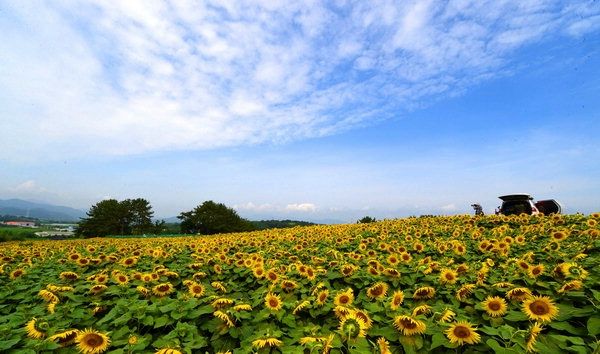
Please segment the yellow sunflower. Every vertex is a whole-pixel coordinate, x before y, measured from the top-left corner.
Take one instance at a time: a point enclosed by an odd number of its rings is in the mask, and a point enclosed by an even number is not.
[[[315,303],[319,306],[323,306],[327,300],[329,294],[329,290],[328,289],[324,289],[324,290],[319,291],[316,295]]]
[[[449,309],[445,309],[441,314],[439,320],[439,322],[447,323],[453,320],[456,315],[456,313]]]
[[[531,297],[531,291],[527,288],[522,287],[518,287],[508,291],[506,294],[506,297],[511,300],[519,301],[523,301],[528,298]]]
[[[545,266],[542,264],[538,264],[540,265],[533,266],[529,268],[527,272],[530,277],[535,278],[536,278],[544,272]]]
[[[223,293],[226,293],[227,291],[226,287],[220,282],[216,281],[215,281],[211,283],[211,286],[215,289]]]
[[[119,274],[115,276],[115,280],[119,285],[124,286],[128,284],[129,280],[129,278],[124,274]]]
[[[293,309],[292,314],[295,315],[302,311],[310,305],[310,301],[302,301]]]
[[[353,289],[348,288],[347,290],[336,295],[334,299],[334,304],[337,306],[349,306],[353,303],[354,299]]]
[[[476,286],[473,284],[467,284],[463,286],[456,292],[456,297],[459,301],[464,302],[472,293]]]
[[[341,320],[338,330],[341,336],[346,340],[350,340],[358,338],[364,338],[366,334],[367,327],[365,323],[361,318],[356,316],[355,313],[350,313]]]
[[[469,322],[465,321],[458,321],[451,325],[445,332],[446,336],[452,344],[456,343],[460,345],[469,344],[477,344],[480,340],[480,336],[475,330]]]
[[[536,322],[532,325],[531,325],[528,331],[526,342],[526,348],[527,352],[532,352],[536,351],[535,346],[535,345],[537,341],[537,337],[541,332],[544,328],[537,322]]]
[[[404,300],[404,292],[400,290],[393,292],[392,298],[390,302],[390,308],[395,311],[396,310],[397,310]]]
[[[174,292],[174,289],[173,285],[169,282],[165,283],[159,284],[152,288],[152,293],[157,296],[162,297],[166,296]]]
[[[458,273],[456,271],[449,269],[443,269],[440,274],[440,282],[443,284],[452,284],[456,283],[458,277]]]
[[[10,279],[14,280],[26,274],[25,270],[21,269],[22,268],[18,268],[14,270],[9,274]]]
[[[553,319],[558,315],[558,308],[555,306],[550,298],[545,296],[533,296],[523,301],[523,312],[532,320],[543,322],[549,322]]]
[[[180,350],[172,348],[160,348],[162,349],[158,349],[154,354],[183,354]]]
[[[95,295],[101,294],[103,292],[108,288],[106,285],[100,284],[95,284],[97,285],[93,285],[90,289],[90,293],[91,293]]]
[[[79,331],[75,329],[71,329],[63,332],[58,333],[51,336],[48,339],[57,343],[64,347],[68,346],[74,343]]]
[[[268,293],[265,298],[265,305],[269,310],[274,311],[279,311],[282,307],[282,301],[279,296],[279,295],[271,293]]]
[[[367,296],[371,299],[380,299],[384,298],[387,293],[388,288],[389,288],[387,284],[383,282],[378,282],[375,284],[367,289]]]
[[[234,300],[228,298],[222,297],[220,298],[216,298],[211,304],[214,308],[218,308],[217,309],[226,307],[231,305],[234,304]]]
[[[415,317],[421,315],[425,315],[429,314],[432,310],[431,306],[425,304],[417,306],[413,309],[412,316]]]
[[[65,272],[61,272],[59,276],[59,278],[63,280],[70,281],[77,280],[79,277],[78,273],[67,271]]]
[[[554,241],[558,242],[562,241],[567,238],[568,234],[566,232],[562,231],[556,231],[552,233],[551,236]]]
[[[259,349],[267,347],[279,347],[283,345],[282,341],[276,338],[272,337],[267,337],[269,338],[263,338],[255,340],[252,342],[252,346],[255,348]]]
[[[105,352],[108,348],[110,344],[110,339],[106,334],[96,331],[92,329],[85,329],[77,334],[75,341],[79,350],[84,354],[96,354]]]
[[[252,306],[248,304],[238,304],[233,307],[233,310],[238,311],[252,311]]]
[[[218,310],[213,313],[213,315],[217,318],[218,318],[226,324],[230,328],[235,326],[234,322],[231,319],[229,315],[219,310]]]
[[[409,336],[417,334],[421,334],[425,332],[426,328],[426,324],[425,323],[410,316],[402,315],[395,317],[393,323],[395,328],[404,335]]]
[[[573,290],[579,290],[583,287],[583,283],[579,280],[574,280],[566,283],[558,290],[558,293],[562,293]]]
[[[297,283],[291,280],[283,280],[281,283],[281,287],[283,291],[287,292],[291,292],[292,291],[298,287]]]
[[[380,354],[392,354],[392,353],[389,346],[389,342],[383,337],[379,337],[376,342],[377,345],[379,350]]]
[[[40,322],[37,318],[33,318],[29,321],[28,321],[25,328],[27,332],[28,337],[36,339],[40,339],[46,337],[46,331],[48,327],[48,326],[47,322],[41,321]]]
[[[151,291],[148,289],[142,286],[137,286],[136,289],[140,294],[146,297],[148,297],[150,295]]]
[[[425,286],[427,287],[421,287],[415,290],[414,295],[413,293],[413,298],[417,300],[428,299],[430,299],[434,297],[435,293],[435,289],[432,287]]]
[[[488,296],[481,304],[489,316],[494,317],[498,317],[504,315],[507,311],[507,306],[506,302],[503,298],[496,296]]]
[[[205,291],[204,286],[201,286],[203,285],[196,283],[194,283],[189,286],[188,291],[189,294],[194,297],[199,298],[203,296]]]
[[[365,325],[365,329],[367,330],[371,328],[373,323],[373,321],[365,310],[360,310],[360,309],[354,311],[354,314],[357,318],[362,319]]]

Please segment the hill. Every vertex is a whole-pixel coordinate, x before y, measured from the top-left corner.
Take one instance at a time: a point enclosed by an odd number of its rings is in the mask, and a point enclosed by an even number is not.
[[[50,204],[33,202],[19,199],[10,199],[4,200],[0,199],[0,215],[9,215],[32,218],[49,221],[56,221],[75,222],[86,215],[84,211],[64,206],[59,206]]]

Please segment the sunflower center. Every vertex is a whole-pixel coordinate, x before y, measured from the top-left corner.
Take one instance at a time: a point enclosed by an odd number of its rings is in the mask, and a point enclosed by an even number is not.
[[[67,343],[73,340],[74,340],[77,335],[77,332],[74,331],[68,334],[64,337],[63,338],[59,338],[59,343]]]
[[[529,309],[535,314],[539,316],[547,314],[549,311],[548,305],[542,302],[536,301],[529,305]]]
[[[382,294],[382,288],[380,287],[377,287],[373,288],[371,292],[373,296],[378,296]]]
[[[269,305],[272,307],[276,307],[280,304],[279,303],[276,299],[270,299],[269,301]]]
[[[403,319],[402,318],[401,323],[403,327],[404,328],[409,329],[413,329],[417,327],[417,324],[413,321],[409,319]]]
[[[446,273],[445,278],[448,280],[452,280],[454,279],[454,275],[451,273]]]
[[[457,326],[453,331],[453,333],[456,337],[461,338],[467,338],[470,336],[470,332],[469,328],[462,326]]]
[[[158,290],[162,292],[165,292],[169,290],[169,287],[166,285],[162,285],[158,287]]]
[[[101,346],[104,342],[103,338],[99,335],[95,334],[88,334],[85,339],[85,342],[88,346],[93,347],[97,347]]]
[[[343,304],[345,304],[349,302],[349,297],[347,295],[343,295],[339,298],[339,302]]]
[[[490,310],[495,311],[497,311],[501,309],[501,307],[500,303],[496,302],[490,302],[488,306]]]

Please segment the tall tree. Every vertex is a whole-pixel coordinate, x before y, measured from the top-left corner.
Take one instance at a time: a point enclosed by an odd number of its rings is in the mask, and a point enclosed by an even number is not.
[[[121,202],[127,213],[126,219],[129,233],[134,234],[141,234],[153,232],[155,226],[152,221],[154,213],[150,204],[148,201],[142,198],[137,198],[135,199],[127,199]]]
[[[221,203],[216,203],[212,201],[206,201],[192,210],[187,212],[182,212],[178,217],[181,221],[181,233],[188,233],[213,234],[220,233],[251,231],[255,229],[254,225],[247,220],[240,217],[237,212]]]
[[[109,235],[121,235],[151,233],[155,231],[157,226],[152,221],[153,212],[150,203],[146,200],[142,198],[127,199],[120,202],[115,199],[110,199],[101,201],[91,207],[87,213],[87,217],[80,221],[76,230],[76,234],[88,237],[99,237]]]

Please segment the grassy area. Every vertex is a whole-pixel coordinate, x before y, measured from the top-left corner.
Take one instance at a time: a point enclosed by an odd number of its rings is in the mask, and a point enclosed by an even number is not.
[[[28,239],[37,238],[34,232],[46,231],[51,229],[47,228],[31,228],[8,226],[0,226],[0,242],[11,241],[24,240]]]

